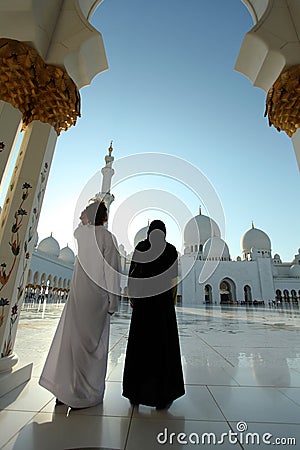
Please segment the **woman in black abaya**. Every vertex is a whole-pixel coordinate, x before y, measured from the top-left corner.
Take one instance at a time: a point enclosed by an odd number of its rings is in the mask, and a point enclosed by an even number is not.
[[[128,289],[133,308],[127,348],[123,378],[123,396],[127,397],[133,405],[143,404],[161,409],[168,408],[173,401],[185,394],[182,370],[177,324],[174,304],[177,291],[178,259],[176,248],[165,240],[166,230],[164,223],[158,219],[150,223],[147,239],[138,243],[133,254],[128,281]]]

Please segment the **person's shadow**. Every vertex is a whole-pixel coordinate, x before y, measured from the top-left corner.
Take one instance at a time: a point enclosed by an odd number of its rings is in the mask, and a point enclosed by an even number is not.
[[[64,405],[54,407],[54,412],[40,412],[29,422],[22,428],[17,437],[10,441],[14,450],[94,450],[116,450],[125,446],[125,441],[128,430],[128,421],[118,417],[109,417],[101,415],[101,409],[102,405],[97,406],[97,416],[89,415],[87,412],[80,414],[80,410],[73,410]]]

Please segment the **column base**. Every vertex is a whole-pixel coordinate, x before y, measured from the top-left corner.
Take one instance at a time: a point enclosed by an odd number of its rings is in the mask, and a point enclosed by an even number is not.
[[[18,356],[15,354],[11,354],[11,355],[0,358],[0,374],[6,372],[10,372],[15,365],[17,364],[18,360]]]
[[[17,387],[29,380],[31,376],[33,365],[33,363],[27,364],[23,364],[19,363],[8,371],[2,372],[0,374],[0,398],[6,394]]]

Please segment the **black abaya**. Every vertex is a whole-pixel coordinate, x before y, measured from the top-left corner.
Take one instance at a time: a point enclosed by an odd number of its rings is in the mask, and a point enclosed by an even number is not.
[[[181,362],[177,324],[174,303],[174,288],[172,284],[177,276],[178,267],[177,252],[174,246],[164,241],[165,248],[156,259],[146,257],[152,247],[148,239],[138,244],[134,253],[129,273],[129,295],[138,295],[133,301],[133,308],[127,348],[123,379],[123,396],[127,397],[133,404],[142,404],[150,406],[163,407],[185,394]]]

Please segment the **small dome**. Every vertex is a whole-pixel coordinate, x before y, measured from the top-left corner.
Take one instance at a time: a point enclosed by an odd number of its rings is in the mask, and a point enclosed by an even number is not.
[[[40,242],[37,249],[42,252],[43,252],[50,256],[54,257],[58,257],[60,253],[60,247],[57,241],[52,236],[52,232],[51,235]]]
[[[273,262],[276,264],[281,264],[282,262],[279,254],[276,253],[273,258]]]
[[[134,246],[135,246],[141,241],[146,239],[147,237],[147,233],[149,226],[147,226],[142,228],[136,233],[136,234],[134,238]]]
[[[271,242],[267,234],[263,231],[259,229],[253,227],[249,230],[242,236],[241,241],[241,248],[243,252],[249,252],[252,250],[250,249],[255,249],[265,251],[271,251]]]
[[[67,246],[60,250],[59,259],[68,264],[74,264],[75,262],[75,256],[73,251]]]
[[[296,277],[300,278],[300,264],[295,264],[290,267],[290,269],[289,273],[291,277]]]
[[[216,222],[211,218],[200,213],[200,214],[194,217],[188,221],[184,229],[184,245],[185,247],[197,245],[204,245],[207,240],[213,237],[220,237],[221,235],[220,230]]]
[[[208,239],[204,245],[203,250],[203,258],[206,259],[210,259],[225,260],[229,261],[230,259],[229,249],[225,241],[219,237],[213,237],[209,239]]]

